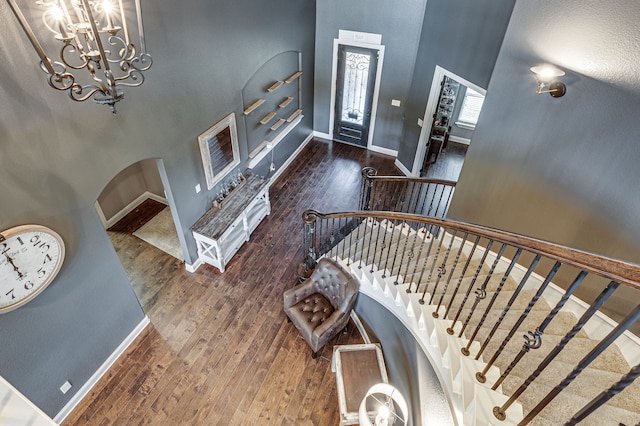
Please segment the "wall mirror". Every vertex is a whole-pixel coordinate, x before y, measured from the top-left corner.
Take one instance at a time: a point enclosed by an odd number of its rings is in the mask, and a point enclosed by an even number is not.
[[[213,188],[215,184],[219,182],[240,163],[240,159],[235,116],[235,114],[231,113],[199,136],[198,138],[208,189]]]

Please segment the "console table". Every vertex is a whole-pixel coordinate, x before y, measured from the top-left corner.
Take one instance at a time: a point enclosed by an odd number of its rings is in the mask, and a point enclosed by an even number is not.
[[[249,240],[251,234],[259,224],[270,212],[270,204],[268,190],[268,180],[262,176],[254,175],[249,175],[243,185],[229,197],[221,208],[212,207],[190,228],[197,244],[198,259],[217,268],[223,273],[229,261],[245,242]]]
[[[359,424],[359,407],[368,390],[375,384],[382,383],[389,383],[385,364],[381,349],[378,344],[356,344],[354,345],[340,345],[334,346],[332,368],[336,375],[337,388],[340,414],[340,425],[346,425]],[[373,410],[373,406],[368,409]]]

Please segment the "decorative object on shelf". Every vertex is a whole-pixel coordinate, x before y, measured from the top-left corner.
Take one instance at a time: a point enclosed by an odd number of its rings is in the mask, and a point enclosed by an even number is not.
[[[244,110],[243,114],[246,115],[248,115],[256,109],[265,102],[265,99],[261,98],[260,98]]]
[[[360,426],[375,426],[402,425],[408,424],[408,415],[409,415],[407,402],[398,390],[388,383],[379,383],[374,385],[368,390],[359,407],[359,422]],[[372,414],[367,408],[372,403],[378,406]]]
[[[108,105],[112,112],[116,112],[115,104],[124,98],[123,86],[140,86],[144,81],[143,72],[148,70],[152,64],[152,58],[146,51],[141,10],[140,0],[46,0],[40,0],[35,3],[43,7],[42,18],[44,25],[37,24],[36,28],[45,28],[51,32],[50,36],[61,43],[59,60],[50,59],[15,0],[6,0],[40,58],[40,67],[48,76],[48,84],[55,89],[68,92],[70,98],[76,101],[84,101],[92,97],[97,104]],[[139,39],[138,47],[132,43],[127,13],[132,16],[134,10],[136,20]],[[86,75],[82,76],[75,71],[87,71]]]
[[[233,194],[239,191],[246,181],[246,177],[239,172],[231,181],[224,183],[220,192],[217,197],[213,201],[213,206],[219,209],[223,206],[226,201],[228,201]]]
[[[534,74],[538,84],[536,92],[537,94],[548,93],[553,97],[562,97],[566,92],[566,86],[564,83],[557,81],[557,78],[565,75],[564,71],[552,65],[542,65],[529,68]],[[546,86],[549,89],[545,90]]]
[[[65,244],[60,235],[45,226],[37,225],[21,225],[0,232],[0,248],[2,252],[0,259],[0,313],[5,313],[15,309],[27,303],[44,291],[57,275],[61,268],[65,257]]]
[[[212,189],[219,182],[240,163],[240,159],[237,132],[235,114],[231,113],[206,131],[198,136],[200,150],[207,184],[207,189]]]
[[[279,88],[283,83],[283,81],[276,81],[275,83],[270,86],[267,90],[268,92],[272,92]]]
[[[274,112],[269,112],[261,121],[260,119],[260,124],[266,124],[273,119],[276,115],[276,113]]]
[[[288,78],[285,81],[286,84],[290,84],[291,83],[302,75],[302,71],[298,71],[296,72]]]

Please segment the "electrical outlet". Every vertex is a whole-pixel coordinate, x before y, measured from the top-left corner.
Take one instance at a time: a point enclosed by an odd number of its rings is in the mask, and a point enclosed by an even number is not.
[[[422,127],[423,125],[423,120],[420,118],[418,118],[417,122],[418,126]]]
[[[276,170],[276,167],[274,163],[272,162],[270,165],[269,170],[272,172]]]
[[[195,187],[195,192],[197,193],[201,192],[201,185],[199,184],[198,183]]]
[[[399,100],[394,99],[391,101],[391,105],[397,107],[399,107],[401,105],[401,101]]]
[[[64,394],[66,394],[72,387],[72,383],[71,385],[70,381],[66,381],[60,388],[60,391]]]

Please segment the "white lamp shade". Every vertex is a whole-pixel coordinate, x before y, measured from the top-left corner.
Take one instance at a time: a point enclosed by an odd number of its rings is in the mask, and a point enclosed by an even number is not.
[[[549,65],[539,65],[541,66],[536,66],[529,68],[535,75],[537,80],[542,83],[547,83],[561,76],[565,75],[564,71],[556,67]]]
[[[391,385],[386,383],[379,383],[372,386],[365,395],[359,407],[359,422],[360,426],[384,426],[393,424],[394,417],[403,422],[395,424],[407,424],[409,415],[407,402],[399,391]],[[367,403],[370,398],[375,398],[374,394],[380,394],[385,396],[384,400],[380,402],[375,420],[374,424],[369,417],[369,413],[367,409]],[[399,409],[400,413],[395,413],[395,406]]]

